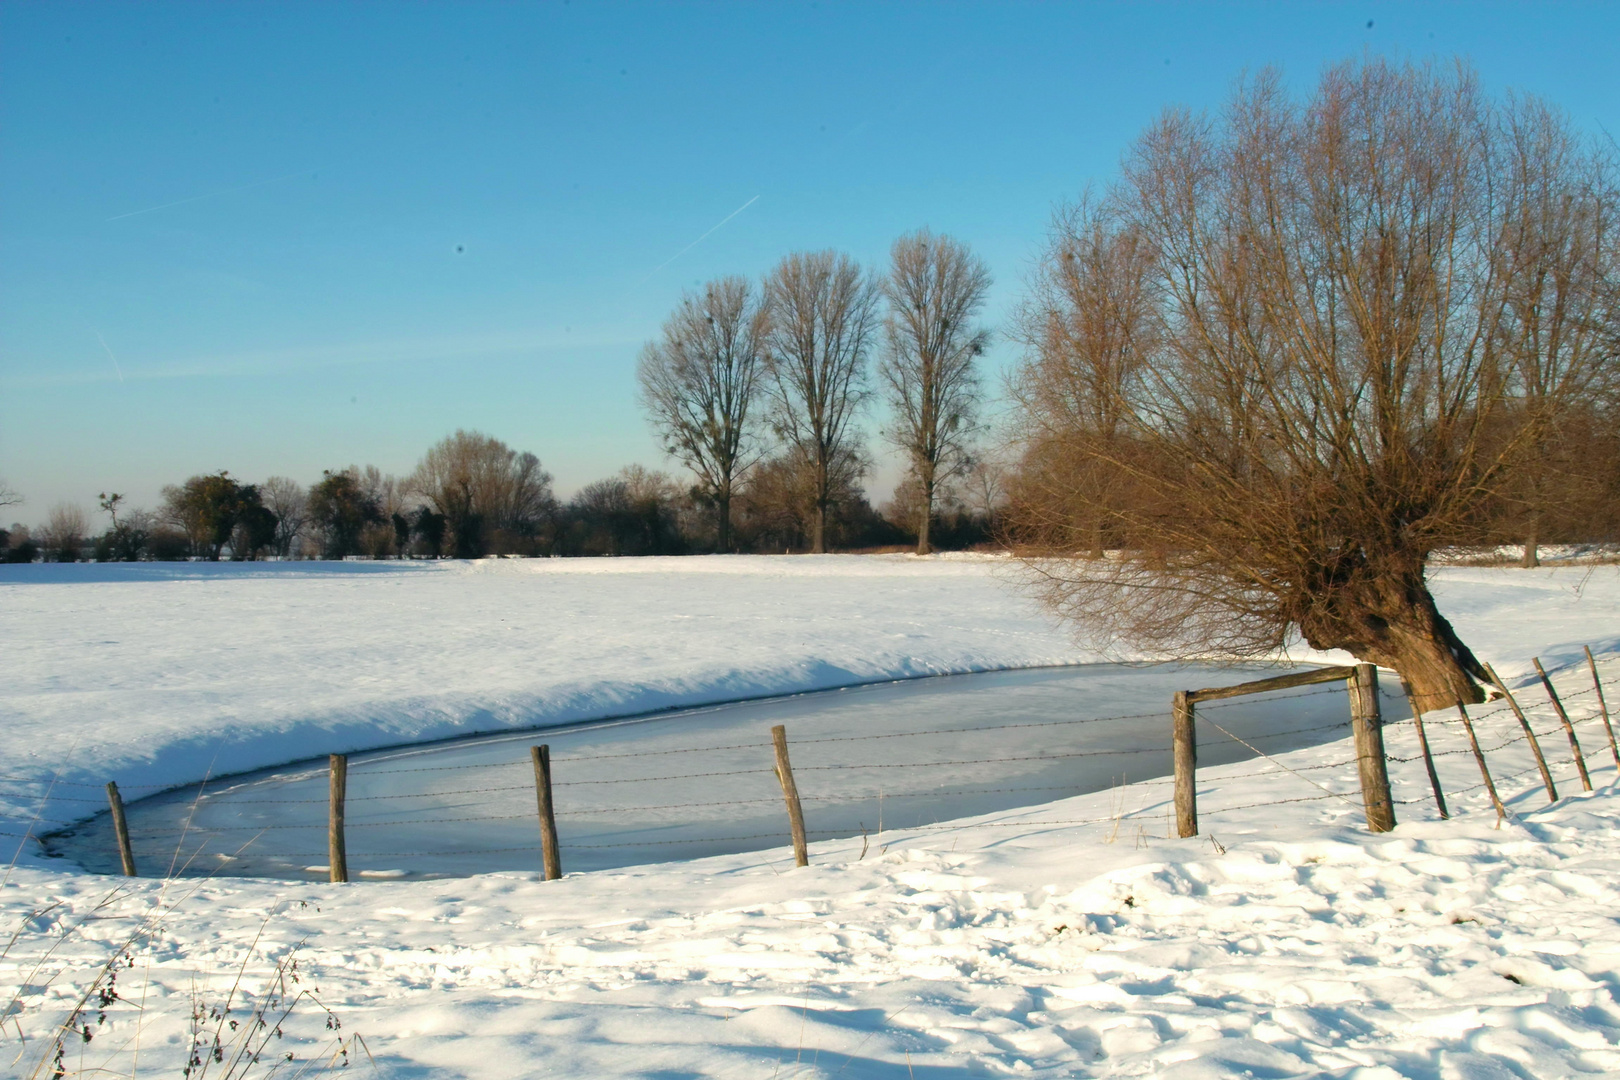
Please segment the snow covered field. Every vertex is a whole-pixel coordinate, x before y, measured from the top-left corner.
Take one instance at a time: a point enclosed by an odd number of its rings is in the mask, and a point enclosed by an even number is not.
[[[1620,572],[1607,568],[1442,570],[1437,595],[1467,641],[1517,686],[1540,654],[1574,714],[1598,791],[1585,796],[1539,687],[1523,690],[1564,798],[1549,807],[1510,713],[1481,706],[1479,730],[1513,817],[1498,829],[1456,724],[1430,724],[1454,819],[1438,821],[1408,723],[1387,730],[1400,828],[1379,838],[1365,833],[1345,741],[1200,772],[1201,838],[1166,838],[1167,783],[1147,783],[885,836],[862,856],[860,840],[816,843],[806,870],[781,849],[539,881],[534,873],[338,886],[231,879],[121,882],[76,871],[23,845],[0,893],[7,947],[0,969],[5,1075],[29,1075],[102,966],[119,957],[118,1000],[91,1000],[62,1062],[68,1072],[177,1075],[196,1007],[222,1006],[240,974],[232,1017],[247,1018],[288,953],[330,1014],[303,998],[266,1051],[311,1063],[357,1032],[352,1068],[388,1076],[1163,1076],[1552,1077],[1620,1074],[1620,797],[1579,649],[1590,642],[1610,685],[1620,688]],[[13,835],[99,809],[99,784],[177,783],[335,750],[914,674],[1090,660],[1005,582],[995,560],[832,557],[247,567],[0,567],[5,679],[0,687],[1,829]]]

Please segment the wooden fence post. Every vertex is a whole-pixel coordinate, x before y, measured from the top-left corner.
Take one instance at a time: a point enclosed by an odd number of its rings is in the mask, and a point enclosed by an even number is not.
[[[775,751],[776,771],[781,784],[790,822],[796,865],[800,867],[808,866],[807,842],[801,804],[790,764],[784,725],[777,725],[772,728],[772,737]]]
[[[1408,700],[1425,765],[1439,813],[1442,819],[1449,819],[1449,814],[1423,723],[1422,712],[1417,703],[1409,684],[1402,680],[1402,688]]]
[[[1569,741],[1584,791],[1591,792],[1593,788],[1584,758],[1573,726],[1553,686],[1538,657],[1533,657],[1533,664],[1548,694],[1556,713],[1564,728]]]
[[[109,782],[106,786],[112,821],[121,859],[123,874],[128,877],[138,876],[131,845],[122,798],[115,782]]]
[[[549,753],[549,745],[530,746],[535,777],[539,823],[541,837],[544,880],[555,880],[561,878],[560,855],[553,803]]]
[[[1595,664],[1595,660],[1589,646],[1584,647],[1592,676],[1603,721],[1617,770],[1620,770],[1620,749],[1617,744],[1606,703],[1601,682]]]
[[[1374,832],[1390,832],[1396,824],[1384,750],[1377,670],[1373,664],[1356,664],[1354,674],[1349,681],[1351,717],[1366,818],[1370,830]]]
[[[1504,695],[1522,728],[1531,747],[1550,802],[1555,802],[1558,798],[1555,785],[1547,766],[1536,736],[1514,697],[1497,674],[1491,664],[1484,663],[1483,668],[1494,684]]]
[[[333,754],[329,756],[330,789],[329,808],[329,880],[334,883],[344,883],[348,881],[344,824],[345,811],[347,755]]]
[[[1194,726],[1195,705],[1187,691],[1177,691],[1174,696],[1172,709],[1173,719],[1174,798],[1178,835],[1183,838],[1198,835],[1195,780],[1196,768],[1196,742]]]
[[[1487,764],[1464,704],[1459,699],[1457,706],[1464,729],[1482,776],[1484,785],[1498,814],[1499,822],[1507,816],[1506,810],[1497,792],[1488,769]]]

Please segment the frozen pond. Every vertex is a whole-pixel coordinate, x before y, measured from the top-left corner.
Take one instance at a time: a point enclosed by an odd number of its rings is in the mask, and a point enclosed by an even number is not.
[[[784,724],[811,840],[879,833],[1040,803],[1171,773],[1169,700],[1175,690],[1227,685],[1279,673],[1277,668],[1115,664],[1036,669],[911,680],[350,755],[346,837],[350,877],[433,877],[539,868],[539,844],[530,745],[549,744],[564,871],[588,871],[787,845],[788,822],[773,768],[770,728]],[[325,757],[142,798],[126,808],[141,875],[216,874],[319,880],[326,877],[327,765]],[[1198,713],[1269,754],[1346,737],[1349,733],[1347,693],[1338,683],[1200,706]],[[117,873],[120,866],[106,813],[47,840],[48,848],[96,872]],[[1206,724],[1199,724],[1199,766],[1241,761],[1254,753]],[[1407,716],[1405,703],[1385,679],[1385,720]]]

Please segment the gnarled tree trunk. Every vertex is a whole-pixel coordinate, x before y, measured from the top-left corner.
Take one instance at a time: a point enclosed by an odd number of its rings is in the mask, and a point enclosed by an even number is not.
[[[1422,711],[1454,707],[1459,702],[1474,704],[1485,699],[1477,680],[1486,681],[1485,670],[1434,603],[1420,566],[1356,577],[1325,592],[1299,623],[1303,637],[1314,649],[1345,649],[1359,660],[1395,669],[1412,689],[1412,697]]]

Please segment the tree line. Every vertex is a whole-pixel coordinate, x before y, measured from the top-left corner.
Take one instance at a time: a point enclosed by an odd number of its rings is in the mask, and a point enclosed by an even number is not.
[[[634,465],[586,486],[567,501],[559,500],[539,459],[480,432],[458,431],[430,448],[410,475],[397,477],[370,466],[329,470],[308,487],[282,475],[248,484],[222,470],[164,488],[159,507],[132,508],[121,493],[103,493],[97,502],[106,526],[97,532],[82,506],[56,505],[41,527],[0,529],[0,558],[7,562],[307,559],[477,558],[492,555],[535,556],[674,555],[714,550],[710,505],[666,473]],[[759,468],[735,508],[734,549],[767,552],[807,548],[801,489],[778,467]],[[904,502],[875,511],[859,490],[838,490],[828,532],[848,547],[869,548],[907,543],[911,538],[900,524],[913,512]],[[942,514],[947,540],[963,547],[988,540],[992,529],[984,516],[955,503]]]

